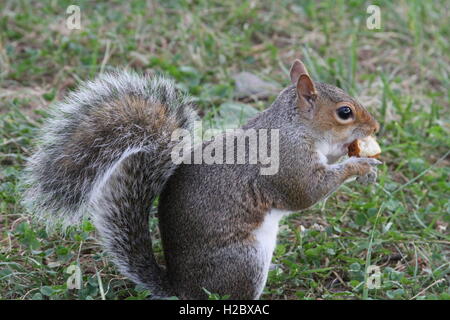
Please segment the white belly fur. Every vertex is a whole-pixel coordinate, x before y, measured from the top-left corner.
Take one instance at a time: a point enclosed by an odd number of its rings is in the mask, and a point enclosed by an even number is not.
[[[259,228],[254,231],[254,235],[258,244],[260,257],[264,264],[264,280],[260,289],[260,293],[261,293],[265,285],[267,278],[268,272],[272,257],[276,244],[277,235],[279,227],[279,222],[282,217],[292,212],[285,210],[271,209],[267,214],[263,222]]]

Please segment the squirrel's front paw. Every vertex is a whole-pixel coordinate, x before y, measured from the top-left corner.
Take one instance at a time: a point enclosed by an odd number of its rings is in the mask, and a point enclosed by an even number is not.
[[[372,167],[369,172],[364,175],[356,177],[356,181],[364,185],[367,185],[375,182],[377,177],[377,169],[376,167]]]
[[[372,158],[360,158],[352,157],[347,160],[347,164],[350,169],[352,174],[357,176],[357,181],[363,184],[367,184],[375,182],[377,177],[377,170],[376,166],[380,165],[382,162],[376,159]]]

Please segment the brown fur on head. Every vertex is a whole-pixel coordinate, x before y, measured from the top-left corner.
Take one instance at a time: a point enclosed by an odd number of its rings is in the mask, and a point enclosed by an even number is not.
[[[330,156],[338,157],[346,153],[347,146],[353,141],[376,133],[379,129],[379,124],[365,108],[357,101],[346,93],[341,89],[328,84],[313,81],[306,68],[300,60],[296,60],[291,67],[290,75],[292,83],[296,86],[297,94],[297,104],[303,118],[307,120],[318,136],[322,137],[322,142],[327,145],[326,149],[330,152]],[[343,119],[341,116],[349,117]]]

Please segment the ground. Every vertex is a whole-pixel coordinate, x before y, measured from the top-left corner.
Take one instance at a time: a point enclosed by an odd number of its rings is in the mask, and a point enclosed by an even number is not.
[[[450,299],[450,235],[449,168],[450,30],[448,1],[311,1],[175,1],[97,1],[27,1],[3,0],[0,8],[0,299],[142,299],[150,294],[120,275],[95,240],[95,232],[90,222],[69,229],[64,237],[34,224],[20,203],[19,178],[26,158],[33,149],[33,139],[47,114],[48,107],[63,97],[81,81],[114,67],[125,67],[149,74],[162,73],[175,79],[179,85],[195,97],[199,113],[207,119],[219,117],[236,104],[234,75],[243,71],[250,72],[265,80],[284,86],[289,83],[288,69],[294,58],[302,58],[315,79],[339,86],[358,98],[382,124],[378,139],[383,149],[379,179],[375,185],[364,187],[354,183],[343,186],[325,202],[283,220],[273,261],[275,268],[271,271],[262,299]],[[67,30],[67,6],[77,3],[81,9],[81,30]],[[378,4],[381,14],[381,30],[369,30],[366,24],[368,4]],[[273,93],[268,99],[243,99],[244,108],[262,110],[276,97]],[[80,270],[81,289],[71,289],[73,270]],[[377,288],[370,288],[364,283],[375,283],[371,266],[378,267],[380,278]],[[154,231],[156,256],[162,256],[158,234]],[[156,231],[156,218],[152,218],[152,230]]]

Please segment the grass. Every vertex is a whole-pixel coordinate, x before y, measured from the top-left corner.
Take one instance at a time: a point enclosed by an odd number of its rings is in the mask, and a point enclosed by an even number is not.
[[[66,9],[73,1],[22,1],[4,0],[0,5],[0,256],[0,299],[143,299],[149,294],[118,274],[96,242],[94,229],[88,220],[80,228],[70,228],[65,238],[34,225],[20,204],[18,181],[25,160],[33,148],[33,138],[46,115],[47,107],[64,96],[81,81],[116,66],[126,67],[149,73],[163,73],[172,77],[196,98],[199,112],[207,120],[233,101],[233,74],[248,71],[284,86],[288,83],[288,69],[294,58],[302,57],[315,79],[338,85],[357,97],[383,125],[378,137],[384,151],[377,185],[366,187],[351,184],[345,185],[325,202],[283,220],[273,261],[278,266],[271,272],[262,299],[450,299],[450,208],[449,167],[450,33],[448,1],[373,1],[381,7],[382,30],[367,30],[365,23],[369,2],[351,1],[246,1],[238,4],[231,1],[98,1],[80,1],[82,30],[69,32],[65,27]],[[380,267],[381,288],[369,289],[364,284],[369,275],[365,272],[371,264]],[[270,105],[272,99],[246,102],[260,111]],[[66,280],[75,281],[77,276],[83,286],[80,290],[68,288]],[[162,255],[160,243],[157,238],[154,246],[158,256]],[[156,218],[152,218],[152,230],[156,229]]]

